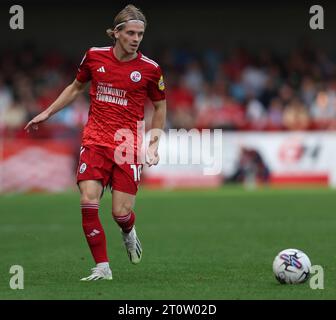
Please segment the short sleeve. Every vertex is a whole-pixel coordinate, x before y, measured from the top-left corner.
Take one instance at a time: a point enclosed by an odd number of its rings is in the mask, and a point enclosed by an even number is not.
[[[87,82],[91,80],[91,74],[89,66],[89,51],[87,51],[82,60],[79,66],[78,71],[76,77],[77,80],[83,83]]]
[[[153,101],[157,101],[164,100],[165,98],[165,86],[162,71],[160,67],[157,67],[153,73],[153,75],[149,82],[148,87],[148,97]]]

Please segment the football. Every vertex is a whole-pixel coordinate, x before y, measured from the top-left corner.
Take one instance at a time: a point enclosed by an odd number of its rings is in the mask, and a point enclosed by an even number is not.
[[[273,272],[276,278],[280,283],[285,284],[296,284],[305,282],[309,278],[311,266],[311,262],[309,258],[303,251],[296,249],[286,249],[278,253],[273,262]]]

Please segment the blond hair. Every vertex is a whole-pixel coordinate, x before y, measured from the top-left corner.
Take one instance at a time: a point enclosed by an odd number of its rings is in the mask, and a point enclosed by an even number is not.
[[[145,16],[140,9],[136,7],[133,5],[128,5],[118,13],[115,18],[113,23],[113,27],[106,30],[107,35],[113,40],[113,43],[115,43],[116,39],[114,35],[114,32],[118,30],[122,30],[122,29],[127,21],[134,20],[138,20],[143,22],[144,24],[145,29],[147,25],[147,21]]]

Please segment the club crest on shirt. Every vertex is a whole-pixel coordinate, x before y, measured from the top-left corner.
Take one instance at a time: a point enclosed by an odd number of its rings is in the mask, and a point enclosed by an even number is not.
[[[130,79],[134,82],[138,82],[140,81],[142,76],[141,77],[141,73],[137,71],[133,71],[130,75]]]
[[[87,167],[86,163],[82,163],[81,167],[80,165],[80,170],[79,171],[81,174],[85,171]]]
[[[163,77],[162,74],[158,82],[158,86],[159,90],[163,91],[165,88],[164,79],[163,81]]]

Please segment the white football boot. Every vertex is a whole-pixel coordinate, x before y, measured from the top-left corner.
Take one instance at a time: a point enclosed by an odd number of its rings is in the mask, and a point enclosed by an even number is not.
[[[95,267],[91,269],[92,273],[90,276],[80,279],[82,281],[87,281],[106,280],[112,280],[112,272],[110,268],[108,267]]]
[[[140,263],[142,256],[142,249],[141,244],[137,236],[135,229],[135,227],[133,227],[131,231],[128,233],[124,233],[122,230],[121,232],[126,249],[130,260],[133,264],[137,264]]]

